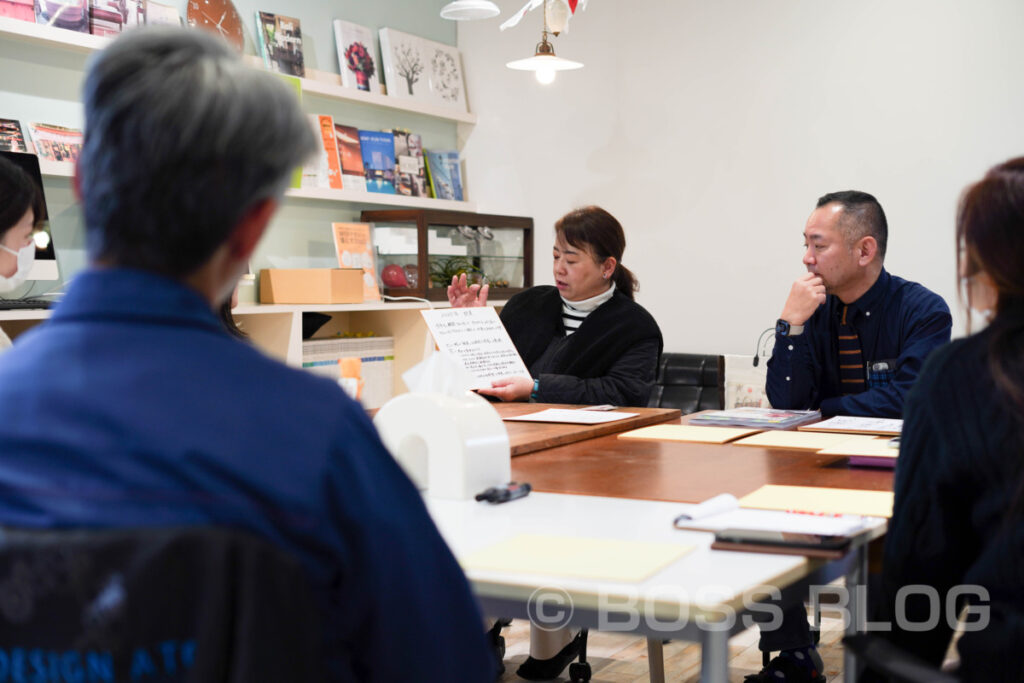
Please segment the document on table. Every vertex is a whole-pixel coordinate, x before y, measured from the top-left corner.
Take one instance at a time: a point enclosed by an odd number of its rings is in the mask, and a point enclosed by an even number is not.
[[[590,424],[599,424],[617,421],[638,415],[637,413],[604,411],[597,411],[582,409],[555,409],[551,408],[523,415],[502,417],[506,421],[550,422],[555,423]]]
[[[820,450],[819,454],[826,455],[864,456],[879,457],[890,457],[895,459],[899,453],[899,446],[892,446],[890,438],[878,438],[870,436],[855,436],[843,441],[836,445]]]
[[[460,308],[424,310],[421,313],[438,347],[452,356],[471,374],[476,378],[477,383],[473,388],[489,388],[494,379],[516,376],[530,377],[530,374],[493,307]]]
[[[736,445],[816,451],[836,445],[851,438],[849,434],[841,434],[798,431],[776,431],[766,431],[735,441]]]
[[[740,505],[745,508],[790,511],[819,515],[838,514],[852,514],[887,518],[892,516],[893,496],[892,491],[877,491],[797,486],[765,485],[748,495],[740,499]]]
[[[755,428],[745,428],[681,425],[651,425],[619,434],[617,438],[625,439],[686,442],[721,444],[757,433],[762,430]]]
[[[836,416],[813,424],[800,426],[796,429],[803,431],[851,433],[858,434],[871,434],[895,436],[901,434],[903,419],[868,417],[846,416]]]
[[[469,554],[458,560],[466,571],[489,571],[533,574],[572,578],[629,582],[642,582],[692,550],[694,546],[669,543],[532,534],[521,534]]]

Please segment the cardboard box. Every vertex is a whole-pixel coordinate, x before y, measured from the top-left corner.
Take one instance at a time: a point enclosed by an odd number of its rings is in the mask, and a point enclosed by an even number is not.
[[[309,269],[264,269],[260,270],[259,295],[260,303],[297,304],[318,304],[363,303],[363,270],[359,268],[331,269],[327,268],[311,268]]]

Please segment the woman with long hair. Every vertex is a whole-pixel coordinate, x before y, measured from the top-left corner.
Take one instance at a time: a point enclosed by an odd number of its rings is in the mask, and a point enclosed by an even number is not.
[[[876,591],[875,619],[892,623],[893,630],[885,636],[936,666],[943,662],[961,607],[969,605],[966,631],[958,642],[961,678],[970,681],[1024,681],[1024,536],[1024,156],[996,166],[962,194],[956,228],[959,276],[968,307],[989,320],[985,329],[933,352],[906,401],[901,450],[896,470],[894,512],[886,540],[881,591]]]

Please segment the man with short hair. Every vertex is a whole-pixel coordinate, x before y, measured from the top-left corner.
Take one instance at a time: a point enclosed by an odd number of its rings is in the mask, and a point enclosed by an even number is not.
[[[829,193],[820,198],[806,225],[804,263],[808,272],[794,282],[777,324],[774,350],[768,363],[766,390],[772,407],[788,409],[820,409],[824,415],[853,415],[901,418],[904,399],[930,350],[949,342],[952,323],[948,307],[941,297],[918,284],[889,274],[883,266],[888,234],[884,211],[872,194],[854,191]]]
[[[215,525],[250,530],[293,553],[305,568],[318,603],[328,678],[338,681],[405,681],[426,670],[433,681],[493,681],[497,669],[464,575],[428,515],[420,495],[383,446],[364,411],[332,381],[282,365],[226,333],[214,312],[232,291],[275,212],[294,169],[316,151],[317,143],[293,93],[275,76],[247,67],[224,41],[200,31],[142,27],[125,34],[93,58],[84,83],[85,135],[74,183],[82,201],[90,268],[77,275],[49,321],[26,334],[0,361],[0,524],[29,528]]]
[[[820,409],[823,415],[851,415],[901,418],[905,395],[916,378],[929,351],[950,341],[952,320],[948,307],[941,297],[922,286],[890,274],[882,267],[889,235],[884,211],[873,195],[857,191],[843,191],[822,195],[806,224],[804,264],[808,272],[794,282],[777,324],[774,351],[768,363],[766,390],[772,407],[787,409]],[[822,662],[814,647],[803,603],[783,604],[781,627],[762,631],[759,647],[763,652],[781,652],[758,674],[746,677],[748,681],[779,683],[823,683]]]

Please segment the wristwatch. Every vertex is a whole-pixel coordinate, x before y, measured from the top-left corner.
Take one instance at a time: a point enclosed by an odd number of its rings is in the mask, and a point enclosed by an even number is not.
[[[775,329],[777,334],[784,336],[796,336],[802,334],[804,327],[803,325],[792,325],[787,321],[779,318],[776,323]]]

